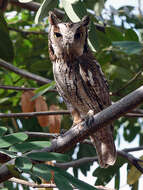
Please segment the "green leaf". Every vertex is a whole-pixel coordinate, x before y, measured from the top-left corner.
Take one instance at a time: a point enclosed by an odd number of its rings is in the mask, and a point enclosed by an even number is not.
[[[56,6],[57,8],[58,2],[57,0],[44,0],[42,4],[38,10],[36,15],[35,18],[35,23],[38,24],[38,22],[42,20],[44,17],[48,16],[49,11],[54,9]]]
[[[13,60],[14,54],[12,42],[9,36],[9,32],[7,26],[7,25],[2,12],[1,11],[0,9],[0,58],[5,60],[6,61],[11,61]]]
[[[93,176],[97,177],[97,179],[95,185],[106,185],[113,177],[119,170],[119,169],[122,165],[126,163],[126,160],[119,156],[118,157],[116,163],[115,162],[114,166],[110,166],[110,167],[106,169],[98,167],[93,173]]]
[[[124,39],[123,36],[122,32],[118,29],[114,27],[109,27],[105,28],[106,30],[106,34],[109,40],[110,39],[112,41],[122,41]]]
[[[0,136],[2,136],[7,132],[7,128],[5,127],[0,127]]]
[[[71,1],[67,0],[61,0],[62,5],[66,13],[72,22],[76,22],[80,21],[81,18],[87,14],[86,8],[85,8],[83,3],[79,0],[69,0]]]
[[[31,170],[32,166],[32,162],[30,161],[31,160],[26,157],[18,157],[17,159],[16,157],[15,163],[17,168],[18,168],[24,171],[28,171]]]
[[[96,156],[96,151],[94,147],[90,145],[86,144],[80,144],[79,146],[79,150],[77,154],[77,159],[84,158],[82,157],[87,157],[87,154],[89,157]],[[82,173],[86,176],[88,171],[90,170],[90,166],[94,165],[93,164],[93,162],[89,162],[89,163],[84,164],[77,166],[79,167],[74,167],[74,174],[76,174],[76,172],[80,169]]]
[[[143,45],[141,43],[134,41],[120,41],[122,42],[118,41],[114,41],[116,42],[112,42],[112,45],[116,47],[118,47],[124,52],[130,55],[133,54],[139,54],[143,48]]]
[[[97,2],[96,3],[94,7],[94,10],[97,16],[100,16],[102,11],[104,7],[104,2],[105,4],[104,0],[101,0]]]
[[[0,152],[5,154],[12,158],[15,158],[17,155],[11,151],[6,150],[2,149],[0,149]]]
[[[119,189],[120,187],[120,170],[118,170],[115,176],[115,189]]]
[[[127,41],[139,41],[138,35],[136,33],[133,29],[129,29],[125,31],[125,33],[124,40]]]
[[[36,94],[37,95],[33,96],[31,100],[33,101],[34,100],[38,97],[42,95],[47,92],[47,91],[52,89],[55,88],[55,83],[56,85],[55,81],[52,81],[52,82],[44,85],[34,91]]]
[[[25,133],[22,133],[18,132],[20,133],[15,133],[2,137],[0,137],[0,148],[8,147],[14,144],[25,141],[28,137]]]
[[[31,142],[26,142],[19,144],[13,145],[15,146],[10,147],[10,150],[16,152],[22,152],[22,153],[33,150],[37,150],[48,147],[52,144],[48,141],[33,141]]]
[[[77,188],[81,190],[96,190],[96,188],[78,179],[74,177],[70,174],[67,172],[63,170],[62,169],[47,165],[41,164],[37,164],[36,167],[39,167],[43,169],[44,171],[42,172],[45,172],[49,170],[54,171],[55,175],[56,177],[56,175],[66,178],[69,182],[70,183],[76,187]]]
[[[34,166],[33,165],[32,173],[40,177],[41,177],[47,181],[50,181],[51,177],[51,173],[49,169],[48,167],[47,169],[47,165],[42,164],[38,164]]]
[[[127,80],[131,78],[132,76],[131,71],[130,70],[125,68],[121,66],[109,64],[111,65],[106,69],[106,73],[110,74],[110,76],[112,79],[116,79],[119,78],[120,80],[122,79],[126,80],[125,79]]]
[[[70,185],[68,180],[64,177],[62,175],[62,179],[60,174],[56,174],[54,177],[54,180],[56,185],[59,190],[65,190],[63,189],[68,190],[73,190],[72,186]]]
[[[55,176],[57,172],[58,173],[62,176],[63,176],[69,180],[69,182],[75,186],[77,188],[81,190],[96,190],[96,188],[78,179],[74,177],[70,174],[68,172],[64,171],[59,168],[54,167],[50,166],[47,166],[50,168],[54,170],[55,172]]]
[[[54,153],[46,152],[34,152],[36,153],[31,153],[27,155],[29,158],[40,161],[48,161],[55,160],[60,162],[61,160],[61,162],[68,161],[69,161],[69,157],[68,156],[64,154],[56,153],[52,152]]]
[[[94,51],[99,49],[99,40],[98,36],[99,38],[97,30],[93,22],[91,20],[88,34],[89,38],[89,44],[92,50]]]
[[[132,165],[128,173],[127,178],[127,183],[130,185],[135,184],[139,179],[142,174],[136,167]],[[138,162],[138,163],[142,168],[143,166],[143,162]],[[141,160],[143,160],[143,156],[142,156],[138,158]]]
[[[130,118],[127,120],[123,123],[122,123],[124,127],[123,135],[126,141],[130,142],[134,140],[137,135],[137,133],[138,135],[141,129],[141,127],[139,123],[138,123],[136,118]]]

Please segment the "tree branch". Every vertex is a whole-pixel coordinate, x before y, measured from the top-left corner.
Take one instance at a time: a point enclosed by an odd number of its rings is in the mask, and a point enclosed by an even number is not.
[[[14,5],[18,6],[25,9],[29,9],[28,10],[36,12],[39,8],[41,4],[36,2],[22,3],[21,3],[17,0],[10,0],[9,4],[10,3]]]
[[[59,136],[55,139],[51,141],[51,146],[38,151],[52,152],[56,152],[63,153],[65,152],[74,146],[78,142],[82,141],[87,138],[87,137],[103,127],[108,126],[115,120],[121,116],[122,116],[128,112],[128,111],[133,109],[143,102],[143,86],[141,86],[141,87],[131,93],[112,105],[100,112],[95,115],[87,120],[82,122],[69,130],[61,136]],[[10,178],[9,173],[9,169],[7,168],[7,164],[14,164],[14,159],[4,164],[3,165],[0,169],[0,182]],[[11,176],[12,178],[12,173]]]
[[[121,91],[125,89],[126,88],[131,84],[141,75],[143,71],[142,70],[140,71],[133,76],[134,77],[129,80],[129,82],[128,80],[126,84],[115,92],[111,92],[110,95],[116,96],[114,95],[119,96],[121,96]]]
[[[31,11],[37,12],[41,5],[40,3],[36,2],[22,3],[21,3],[17,0],[10,0],[9,3],[14,4],[12,5],[18,6],[22,8],[27,9]],[[59,9],[55,8],[54,7],[54,12],[61,21],[64,16],[65,14],[65,12]]]
[[[51,133],[37,132],[31,132],[25,131],[27,132],[23,132],[28,135],[29,138],[55,138],[60,134],[56,133]]]
[[[20,91],[24,91],[35,90],[38,88],[32,88],[34,87],[29,88],[25,87],[11,86],[4,85],[0,85],[0,89],[11,90]],[[46,92],[56,92],[57,94],[57,90],[55,89],[50,89]]]
[[[61,115],[66,114],[64,115],[69,115],[71,112],[67,110],[61,110],[59,111],[48,111],[38,112],[34,112],[20,113],[7,113],[9,114],[0,113],[0,118],[12,118],[10,117],[14,118],[25,117],[30,117],[42,115]]]
[[[141,87],[131,93],[112,105],[102,111],[98,113],[90,120],[90,119],[84,122],[82,122],[73,128],[72,128],[63,135],[52,141],[52,146],[44,150],[47,151],[64,152],[69,149],[69,147],[73,146],[78,142],[82,141],[86,138],[91,134],[94,133],[102,127],[106,126],[112,123],[113,121],[121,116],[125,115],[128,111],[133,109],[137,106],[143,102],[143,86],[141,86]]]
[[[51,80],[45,78],[37,75],[35,74],[33,74],[29,72],[22,69],[20,69],[5,61],[1,59],[0,60],[0,66],[8,70],[15,72],[15,73],[24,77],[27,78],[34,80],[42,84],[46,84],[51,82]]]
[[[20,33],[24,35],[32,35],[30,34],[39,35],[48,35],[48,32],[40,31],[28,31],[15,28],[9,27],[8,28],[9,30],[14,31]]]
[[[96,156],[94,157],[85,157],[77,160],[69,161],[71,162],[61,163],[54,163],[54,166],[64,169],[67,169],[71,167],[79,167],[81,165],[91,162],[98,161],[98,157]],[[120,156],[124,158],[130,163],[136,167],[141,173],[143,173],[143,169],[139,164],[138,162],[143,162],[143,160],[141,160],[137,158],[136,158],[132,155],[126,152],[128,152],[132,149],[128,149],[127,151],[121,150],[123,151],[119,151],[118,149],[117,153],[119,157]],[[93,145],[90,141],[90,145],[93,146]],[[140,147],[137,148],[140,150]],[[141,149],[143,149],[142,147]]]
[[[24,91],[35,90],[38,88],[30,88],[22,87],[14,86],[0,85],[0,89],[11,90],[20,91]]]
[[[33,117],[41,115],[68,115],[72,113],[68,110],[60,110],[58,111],[47,111],[37,112],[33,112],[17,113],[10,113],[6,114],[4,113],[0,113],[0,118],[16,118],[29,117]],[[143,114],[137,113],[128,113],[123,116],[125,117],[143,117]],[[53,90],[49,90],[49,92],[53,92]],[[28,88],[27,90],[29,90]]]
[[[123,157],[123,158],[127,159],[129,163],[133,165],[142,173],[143,173],[143,169],[138,162],[143,162],[143,160],[141,160],[137,158],[136,158],[132,155],[126,152],[122,151],[118,151],[118,155]]]
[[[54,184],[38,184],[31,182],[20,179],[14,177],[10,179],[9,180],[9,181],[24,185],[29,186],[27,187],[38,188],[56,188],[56,185]],[[100,190],[115,190],[107,187],[101,186],[100,186],[96,186],[94,187]],[[76,188],[72,187],[74,188],[72,189],[78,189]]]

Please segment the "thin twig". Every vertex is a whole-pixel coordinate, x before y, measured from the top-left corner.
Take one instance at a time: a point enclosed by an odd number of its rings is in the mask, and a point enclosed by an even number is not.
[[[20,91],[24,91],[35,90],[38,88],[31,88],[33,87],[30,88],[24,87],[12,86],[0,85],[0,89],[11,90]],[[50,89],[46,92],[57,92],[57,90],[55,89]]]
[[[130,152],[139,151],[143,150],[143,146],[139,146],[141,147],[128,148],[123,149],[122,151],[126,152]]]
[[[14,86],[0,85],[0,89],[11,90],[20,91],[24,91],[35,90],[38,88],[31,88],[33,87],[29,88],[23,87]]]
[[[125,117],[143,117],[143,114],[139,113],[128,113],[123,116]]]
[[[23,132],[29,136],[29,138],[55,138],[60,134],[56,133],[51,133],[37,132],[31,132],[25,131],[27,132]]]
[[[0,118],[10,118],[13,117],[11,118],[15,117],[13,118],[26,117],[30,117],[42,115],[65,115],[63,114],[68,115],[71,113],[71,112],[67,110],[61,110],[59,111],[48,111],[38,112],[34,112],[20,113],[7,113],[9,114],[0,113]]]
[[[132,155],[126,152],[122,151],[118,151],[118,155],[119,155],[128,160],[128,162],[134,166],[142,173],[143,173],[143,169],[138,162],[143,162],[143,160],[141,160],[137,158],[136,158]]]
[[[34,1],[27,3],[21,3],[17,0],[10,0],[9,3],[14,4],[12,5],[18,6],[22,8],[27,9],[31,11],[37,12],[41,5],[41,4],[37,2],[32,2]],[[64,16],[65,14],[65,12],[60,9],[56,8],[54,8],[53,12],[54,10],[54,12],[61,21]]]
[[[0,60],[0,66],[8,70],[15,72],[15,73],[24,77],[27,78],[34,80],[42,84],[46,84],[51,82],[52,81],[48,79],[35,74],[29,72],[22,69],[20,69],[9,63],[1,59]]]
[[[30,34],[39,35],[48,35],[48,32],[40,31],[28,31],[15,28],[9,27],[8,28],[9,30],[14,31],[20,33],[22,33],[24,35],[32,35]]]
[[[131,84],[140,76],[143,71],[139,71],[139,72],[135,74],[135,76],[128,81],[127,82],[126,84],[115,92],[110,93],[110,95],[115,95],[120,96],[120,92],[126,88]]]
[[[54,184],[38,184],[31,182],[20,179],[14,177],[10,179],[9,180],[9,181],[14,182],[19,184],[29,186],[27,187],[38,188],[56,188],[56,185]],[[109,187],[100,186],[96,186],[94,187],[100,190],[114,190],[116,189],[107,188]],[[73,189],[77,189],[78,188],[72,187]]]
[[[40,9],[40,3],[34,2],[25,3],[21,3],[17,0],[11,0],[8,2],[14,5],[18,6],[22,8],[27,9],[31,11],[36,11],[34,12],[38,11],[39,7]]]
[[[87,157],[81,158],[77,160],[69,161],[71,162],[61,163],[54,163],[54,166],[64,169],[67,169],[71,167],[79,167],[81,165],[91,162],[98,161],[98,157],[96,156],[94,157]],[[117,152],[118,156],[122,156],[124,158],[133,165],[141,172],[143,173],[143,168],[139,166],[141,165],[138,164],[138,162],[143,162],[143,160],[141,160],[137,158],[136,158],[127,152],[131,151],[130,150],[130,149],[125,150],[127,151],[121,150],[123,151],[119,150]],[[93,146],[93,145],[90,141],[90,145]],[[138,148],[139,151],[140,149],[140,147],[137,147],[136,149]]]
[[[7,114],[3,113],[0,113],[0,118],[18,118],[27,117],[31,118],[29,117],[34,117],[42,115],[68,115],[72,113],[68,110],[60,110],[58,111],[47,111],[37,112],[33,112],[17,113],[5,113]],[[143,114],[128,113],[123,116],[125,117],[143,117]],[[50,89],[49,92],[51,92]]]
[[[10,179],[9,180],[9,181],[14,182],[19,184],[28,186],[34,188],[56,188],[56,185],[54,184],[41,184],[39,185],[35,183],[27,181],[13,177]]]
[[[20,118],[27,117],[31,118],[29,117],[34,117],[42,115],[67,115],[71,114],[71,112],[67,110],[61,110],[59,111],[50,111],[34,112],[18,113],[10,113],[6,114],[4,113],[0,113],[0,118]],[[125,117],[143,117],[143,114],[138,114],[128,113],[123,116]]]
[[[96,156],[94,157],[85,157],[77,160],[69,161],[71,162],[61,163],[54,163],[54,166],[64,169],[67,169],[71,167],[77,167],[84,164],[91,162],[98,161],[98,157]]]

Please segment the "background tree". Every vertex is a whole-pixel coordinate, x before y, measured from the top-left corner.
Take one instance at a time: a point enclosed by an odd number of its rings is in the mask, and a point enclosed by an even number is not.
[[[112,101],[115,102],[119,100],[142,85],[143,81],[143,47],[142,43],[143,37],[142,33],[143,23],[143,18],[139,3],[139,10],[138,14],[134,14],[134,7],[130,6],[124,6],[117,9],[110,7],[110,11],[103,8],[106,1],[76,0],[46,0],[42,1],[38,0],[33,1],[29,0],[0,0],[0,7],[0,85],[0,161],[1,165],[0,172],[0,181],[4,181],[2,185],[5,189],[19,189],[19,182],[24,190],[33,187],[48,187],[52,188],[56,186],[60,189],[71,189],[75,188],[82,189],[110,189],[104,187],[114,176],[115,182],[115,188],[119,190],[120,184],[120,168],[126,163],[128,163],[127,171],[128,173],[128,183],[133,190],[138,189],[138,181],[140,176],[143,171],[141,160],[130,155],[129,152],[143,149],[142,117],[143,113],[142,106],[130,111],[133,105],[125,109],[113,119],[117,118],[121,115],[125,114],[114,122],[115,139],[120,143],[120,139],[119,128],[123,128],[123,136],[125,141],[132,142],[138,134],[139,142],[138,146],[131,149],[125,149],[122,151],[118,151],[118,159],[114,166],[107,169],[102,169],[98,166],[93,172],[93,176],[97,177],[95,181],[96,188],[78,179],[79,169],[85,176],[97,159],[95,150],[87,139],[88,135],[82,133],[79,139],[79,131],[73,135],[72,129],[61,138],[66,140],[65,136],[67,135],[69,140],[66,144],[60,144],[60,140],[55,133],[60,133],[60,128],[67,130],[71,127],[72,123],[69,113],[62,100],[57,93],[55,87],[53,80],[52,65],[49,59],[47,38],[48,24],[48,10],[54,10],[58,17],[64,21],[70,19],[74,22],[79,21],[83,16],[89,14],[91,21],[89,28],[89,43],[98,61],[101,65],[104,72],[109,83]],[[129,99],[131,103],[137,106],[142,101],[136,98],[142,95],[136,96],[137,92],[131,95],[132,99],[128,96],[125,102]],[[69,167],[73,168],[74,177],[66,171]],[[45,184],[41,178],[51,183]],[[29,177],[34,181],[32,183],[28,182]],[[121,21],[117,24],[116,16]],[[50,142],[51,138],[55,138],[52,142],[52,147]],[[85,140],[82,142],[75,145],[80,140]],[[50,161],[56,160],[55,165]],[[38,152],[30,152],[38,149]],[[51,184],[53,181],[53,175],[55,184]],[[13,187],[13,182],[17,183]],[[85,126],[85,131],[88,130]],[[93,129],[90,129],[89,134]],[[15,178],[8,179],[14,176]],[[116,106],[112,108],[115,110]],[[125,115],[128,110],[129,113]],[[26,173],[30,176],[24,175]]]

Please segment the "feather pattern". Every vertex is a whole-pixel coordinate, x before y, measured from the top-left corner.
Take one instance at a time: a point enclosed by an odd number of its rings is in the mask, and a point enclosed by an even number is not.
[[[57,24],[57,22],[53,21],[51,23],[49,34],[49,51],[50,57],[53,63],[53,70],[54,76],[59,94],[63,97],[65,102],[68,106],[77,112],[80,118],[85,118],[91,109],[95,114],[108,107],[111,103],[109,95],[108,86],[107,82],[99,64],[97,62],[88,46],[87,41],[87,27],[88,21],[83,20],[88,18],[84,18],[80,23],[63,23]],[[114,164],[116,160],[116,151],[113,139],[113,129],[112,125],[100,129],[94,134],[90,137],[92,142],[96,149],[98,155],[99,163],[101,167],[107,167]],[[54,37],[55,34],[60,37],[60,40]],[[56,26],[53,24],[52,23],[56,23]]]

